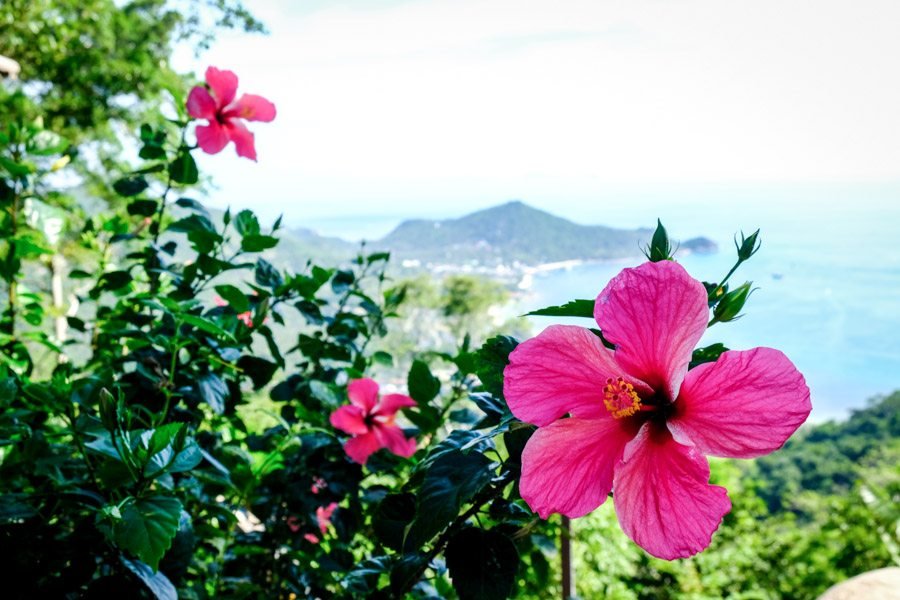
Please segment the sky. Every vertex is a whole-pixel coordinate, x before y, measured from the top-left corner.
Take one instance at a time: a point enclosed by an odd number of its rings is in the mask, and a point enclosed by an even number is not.
[[[270,29],[270,36],[226,33],[198,58],[186,47],[176,53],[175,68],[199,74],[210,64],[237,72],[242,91],[267,96],[279,107],[275,123],[254,123],[259,163],[227,156],[204,157],[201,165],[219,187],[209,198],[216,205],[253,206],[265,215],[283,214],[290,225],[322,224],[333,218],[451,216],[516,198],[570,217],[587,211],[612,190],[693,189],[779,185],[820,186],[900,182],[900,40],[900,4],[894,0],[622,0],[446,0],[256,1],[248,4]],[[784,199],[758,200],[774,208]]]

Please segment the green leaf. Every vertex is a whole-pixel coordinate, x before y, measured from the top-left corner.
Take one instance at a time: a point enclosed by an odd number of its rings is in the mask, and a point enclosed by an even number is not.
[[[124,197],[130,197],[135,196],[147,189],[149,185],[146,179],[142,176],[128,176],[120,179],[113,183],[113,188],[116,192],[118,194]]]
[[[196,184],[199,178],[199,173],[195,162],[190,152],[183,149],[169,165],[169,175],[174,182],[181,184]]]
[[[688,367],[691,369],[702,364],[710,362],[714,362],[718,359],[720,355],[729,350],[721,343],[715,343],[705,347],[695,349],[693,352],[691,361]]]
[[[26,162],[17,162],[2,156],[0,156],[0,167],[1,167],[14,177],[23,177],[32,173],[35,169],[34,165]]]
[[[441,383],[431,372],[427,364],[419,360],[415,360],[412,364],[407,378],[408,388],[411,397],[421,406],[426,405],[437,396],[440,391]]]
[[[352,271],[344,270],[340,270],[335,273],[332,282],[332,289],[336,294],[340,294],[346,291],[355,280],[355,276]]]
[[[217,414],[223,414],[225,410],[225,402],[229,395],[229,391],[227,385],[216,375],[212,373],[207,373],[198,379],[197,383],[198,391],[202,400],[208,404]]]
[[[195,214],[181,219],[169,225],[168,230],[175,232],[184,232],[189,233],[195,231],[203,231],[215,233],[215,229],[210,220],[205,215]]]
[[[258,356],[244,355],[238,360],[237,365],[245,375],[249,376],[253,384],[253,389],[258,390],[270,382],[278,368],[278,364]]]
[[[123,564],[147,587],[157,600],[177,600],[177,591],[175,587],[167,577],[163,573],[158,571],[154,572],[153,568],[142,562],[132,560],[122,556],[120,558]]]
[[[160,560],[170,546],[178,528],[182,505],[176,498],[161,496],[153,496],[139,499],[130,498],[122,507],[107,507],[109,510],[98,513],[98,526],[108,538],[121,549],[127,551],[156,571]]]
[[[418,494],[417,517],[411,528],[407,537],[407,549],[418,548],[447,526],[458,514],[461,507],[492,481],[496,465],[489,458],[475,451],[466,454],[458,451],[452,451],[439,456],[428,468]]]
[[[578,317],[593,318],[595,300],[578,299],[568,302],[563,305],[548,307],[527,313],[527,316],[543,316],[566,317]]]
[[[212,335],[225,338],[234,342],[234,336],[229,332],[223,329],[208,319],[194,315],[186,314],[182,314],[177,317],[183,322]]]
[[[246,234],[241,241],[241,249],[245,252],[260,252],[274,247],[278,245],[279,241],[277,237],[255,234]]]
[[[503,398],[503,373],[505,368],[509,363],[509,354],[514,350],[518,343],[514,338],[506,336],[497,336],[488,340],[476,353],[475,373],[482,382],[485,389],[497,398]]]
[[[504,534],[496,530],[484,530],[473,527],[466,527],[452,537],[448,544],[445,554],[447,564],[453,585],[461,600],[496,600],[509,597],[512,591],[519,562],[519,555],[513,542]]]
[[[250,303],[248,298],[245,293],[235,286],[228,284],[215,286],[216,293],[223,299],[238,313],[243,313],[250,310]]]
[[[128,204],[127,210],[130,215],[141,216],[153,216],[158,209],[158,202],[155,200],[136,200]]]
[[[98,286],[104,290],[116,290],[124,287],[132,282],[132,277],[128,271],[121,270],[104,273],[100,279]]]
[[[183,197],[176,200],[175,204],[180,207],[197,212],[208,218],[208,212],[204,206],[198,201],[190,198]]]
[[[261,258],[257,260],[255,271],[255,280],[258,285],[270,288],[277,288],[284,284],[284,279],[275,267],[271,263]]]
[[[149,432],[149,440],[147,444],[147,456],[149,457],[161,452],[165,447],[169,446],[183,428],[184,423],[169,423]]]
[[[410,493],[388,494],[379,504],[376,510],[372,521],[374,533],[385,546],[396,551],[402,551],[404,541],[408,530],[416,516],[416,499],[414,494]]]
[[[260,235],[260,226],[257,218],[251,210],[246,209],[240,211],[234,218],[233,225],[235,229],[241,236],[254,235]]]

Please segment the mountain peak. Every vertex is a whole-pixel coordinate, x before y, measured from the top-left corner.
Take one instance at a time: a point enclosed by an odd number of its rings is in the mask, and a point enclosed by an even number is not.
[[[647,230],[622,230],[601,226],[581,225],[531,206],[519,200],[512,200],[502,204],[480,210],[458,218],[435,221],[406,221],[377,243],[378,247],[389,248],[398,256],[408,256],[434,263],[458,264],[469,263],[486,265],[520,263],[533,265],[568,260],[618,258],[638,255],[640,244],[648,239]]]

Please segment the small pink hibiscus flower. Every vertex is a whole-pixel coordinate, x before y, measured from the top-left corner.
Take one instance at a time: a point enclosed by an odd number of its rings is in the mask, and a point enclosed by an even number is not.
[[[328,486],[327,482],[321,477],[315,477],[311,486],[310,491],[314,494],[318,494],[322,490],[327,488]]]
[[[406,438],[401,428],[394,422],[397,411],[403,408],[415,406],[416,402],[407,396],[399,394],[387,394],[379,399],[379,385],[369,377],[350,381],[347,390],[351,405],[343,406],[334,411],[330,416],[330,423],[336,428],[353,436],[344,445],[345,452],[353,461],[364,465],[371,454],[382,448],[386,448],[394,454],[404,457],[411,457],[416,452],[416,442],[414,438]]]
[[[236,315],[238,319],[248,327],[253,327],[253,315],[252,311],[246,311]],[[224,307],[229,305],[225,300],[218,296],[217,295],[214,299],[215,304],[220,307]]]
[[[211,66],[206,71],[206,86],[196,86],[191,89],[187,101],[188,112],[191,117],[207,119],[208,125],[201,125],[196,128],[196,134],[199,147],[208,154],[215,154],[223,150],[228,143],[233,141],[238,155],[256,161],[256,154],[253,133],[246,128],[243,120],[269,122],[276,117],[276,109],[273,103],[259,95],[245,94],[235,100],[238,83],[238,77],[231,71],[218,69]]]
[[[688,370],[693,348],[706,330],[709,314],[706,290],[676,262],[660,261],[621,271],[598,296],[593,314],[606,340],[616,347],[610,351],[590,329],[573,326],[553,326],[515,348],[504,374],[504,394],[515,417],[538,426],[523,452],[520,491],[527,504],[543,518],[557,512],[572,518],[584,516],[602,504],[612,490],[616,513],[626,535],[651,554],[668,560],[690,556],[707,547],[723,516],[732,508],[725,488],[709,484],[710,469],[705,455],[742,458],[762,456],[779,448],[807,418],[811,410],[810,393],[803,377],[784,353],[768,348],[724,352],[717,361]]]
[[[331,524],[331,519],[335,510],[338,506],[336,502],[332,502],[326,507],[319,506],[316,510],[316,521],[322,535],[324,536]]]

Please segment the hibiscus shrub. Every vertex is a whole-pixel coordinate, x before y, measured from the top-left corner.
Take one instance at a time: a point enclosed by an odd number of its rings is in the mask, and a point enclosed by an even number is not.
[[[659,225],[644,265],[621,272],[598,297],[536,312],[542,315],[594,318],[600,329],[556,325],[524,343],[500,336],[475,349],[465,340],[453,355],[420,350],[402,382],[385,376],[397,360],[376,347],[403,303],[403,292],[389,285],[387,253],[363,254],[342,269],[309,264],[299,273],[285,271],[264,258],[278,243],[279,220],[267,228],[250,210],[213,214],[185,193],[200,180],[192,152],[217,153],[234,141],[238,156],[256,159],[255,139],[242,120],[272,121],[275,105],[259,96],[237,96],[237,76],[210,67],[206,86],[195,87],[167,124],[141,127],[139,155],[146,163],[112,184],[122,203],[79,221],[75,203],[56,191],[56,174],[70,159],[65,142],[36,123],[5,123],[0,141],[0,201],[4,206],[0,272],[8,297],[0,329],[0,571],[17,586],[10,597],[302,598],[415,597],[501,598],[518,595],[543,596],[559,575],[550,566],[560,532],[550,515],[585,516],[612,494],[624,531],[656,557],[677,558],[703,550],[729,506],[725,489],[710,485],[705,455],[754,457],[779,447],[809,413],[809,391],[789,360],[775,350],[727,351],[721,344],[693,349],[707,325],[734,320],[750,293],[749,283],[730,290],[726,281],[701,285],[673,261],[665,230]],[[43,294],[43,276],[58,283],[63,268],[78,299],[77,312],[66,315],[56,293]],[[736,268],[756,251],[756,234],[739,242]]]

